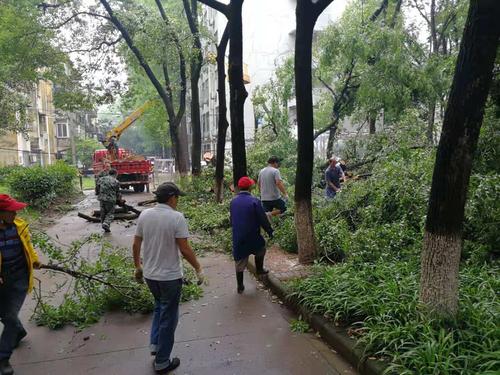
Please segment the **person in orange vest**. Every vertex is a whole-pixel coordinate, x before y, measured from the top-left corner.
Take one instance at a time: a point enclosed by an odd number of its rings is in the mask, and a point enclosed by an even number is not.
[[[0,375],[11,375],[15,372],[9,362],[13,351],[27,334],[18,316],[20,310],[28,293],[33,289],[33,269],[38,269],[41,264],[31,242],[30,234],[27,223],[23,220],[15,217],[17,213],[28,205],[18,201],[6,194],[0,194],[0,319],[4,326],[0,341]]]

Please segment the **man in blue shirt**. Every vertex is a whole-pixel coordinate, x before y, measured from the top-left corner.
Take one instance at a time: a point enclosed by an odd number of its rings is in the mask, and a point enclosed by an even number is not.
[[[336,157],[332,157],[329,161],[330,161],[330,166],[326,169],[325,173],[326,189],[325,194],[328,199],[333,199],[336,195],[341,189],[340,180],[344,178],[344,173],[342,169],[339,164],[340,158]]]
[[[248,259],[251,254],[255,255],[256,270],[258,274],[263,275],[269,272],[263,268],[264,258],[266,252],[265,241],[261,234],[261,226],[271,238],[273,233],[269,220],[264,211],[261,201],[257,198],[251,195],[250,191],[255,185],[255,181],[245,176],[238,181],[238,186],[240,193],[231,201],[230,208],[230,213],[232,229],[233,245],[233,255],[236,267],[237,291],[241,294],[244,290],[243,280],[244,270],[248,263]]]

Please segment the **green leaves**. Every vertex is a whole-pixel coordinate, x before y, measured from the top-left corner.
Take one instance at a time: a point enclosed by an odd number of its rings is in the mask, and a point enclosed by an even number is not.
[[[34,245],[48,257],[48,263],[71,270],[76,270],[82,274],[89,275],[100,280],[83,277],[73,278],[67,275],[63,276],[57,272],[58,285],[54,293],[47,293],[42,283],[41,289],[35,288],[35,297],[39,300],[33,316],[37,324],[47,326],[54,329],[70,324],[80,328],[96,323],[106,311],[119,310],[132,313],[140,312],[147,313],[153,311],[154,303],[152,295],[145,284],[137,284],[133,277],[134,266],[130,251],[126,249],[114,247],[100,236],[95,234],[78,241],[74,241],[67,247],[63,247],[44,234],[36,233],[33,237]],[[182,289],[181,301],[187,301],[200,298],[203,292],[201,288],[196,285],[194,273],[191,268],[185,268],[185,277],[188,282]],[[51,296],[64,292],[64,297],[61,302],[54,301]],[[95,258],[91,260],[85,255],[89,252],[94,254]],[[47,271],[55,276],[54,271]]]
[[[47,167],[36,166],[16,169],[8,176],[7,181],[9,188],[13,195],[32,206],[39,208],[46,208],[58,196],[64,196],[75,190],[74,184],[77,174],[76,168],[69,166],[63,162],[57,162],[57,163]]]
[[[341,264],[334,267],[317,267],[314,276],[290,283],[295,294],[309,309],[326,316],[341,325],[352,325],[351,331],[366,347],[365,356],[389,357],[391,364],[387,373],[413,374],[416,368],[423,374],[474,374],[486,371],[497,371],[500,367],[497,352],[499,339],[495,318],[500,312],[500,304],[496,296],[498,266],[476,266],[464,268],[461,272],[461,315],[456,321],[446,321],[428,320],[427,316],[421,315],[418,306],[418,258],[408,262],[382,260],[370,265]]]

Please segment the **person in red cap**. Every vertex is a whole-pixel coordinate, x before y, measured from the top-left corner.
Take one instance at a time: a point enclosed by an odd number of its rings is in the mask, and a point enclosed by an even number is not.
[[[273,232],[272,228],[259,199],[251,195],[250,191],[255,185],[255,181],[248,177],[244,176],[238,180],[238,187],[240,191],[233,199],[230,204],[230,217],[232,229],[233,248],[232,250],[236,268],[237,288],[237,292],[241,294],[244,290],[244,285],[243,281],[244,271],[248,263],[248,259],[251,254],[255,255],[256,270],[257,274],[263,275],[269,273],[263,267],[266,250],[265,241],[261,234],[261,227],[272,237]]]
[[[19,312],[25,300],[27,293],[31,291],[33,284],[33,270],[40,267],[38,256],[32,245],[27,223],[16,216],[17,211],[21,210],[28,205],[18,201],[6,194],[0,194],[0,315],[4,327],[0,340],[0,375],[12,375],[14,371],[9,362],[10,357],[14,349],[27,334],[18,317]]]

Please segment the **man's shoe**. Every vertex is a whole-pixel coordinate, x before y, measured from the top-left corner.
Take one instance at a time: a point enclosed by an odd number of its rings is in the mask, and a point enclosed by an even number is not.
[[[156,373],[161,375],[162,374],[166,374],[171,371],[172,371],[177,368],[180,364],[180,362],[179,358],[175,357],[170,360],[170,362],[169,366],[161,370],[156,370],[155,368]]]
[[[245,289],[244,285],[239,285],[237,288],[237,292],[238,294],[242,294]]]
[[[13,375],[14,373],[14,371],[12,367],[9,362],[9,359],[4,359],[0,360],[0,374],[3,375]]]
[[[105,224],[102,224],[102,226],[103,230],[107,233],[111,232],[110,229],[109,225]]]
[[[257,275],[265,275],[269,273],[269,270],[263,268],[263,269],[258,270],[256,271]]]
[[[17,348],[22,340],[23,338],[27,336],[27,333],[25,329],[23,328],[18,334],[17,338],[16,339],[16,343],[14,347],[15,348]]]

